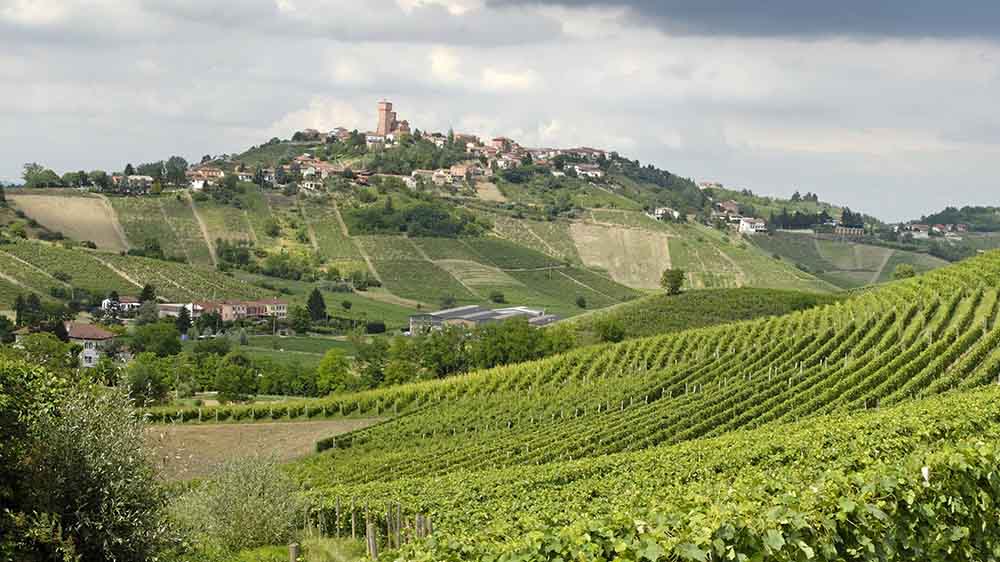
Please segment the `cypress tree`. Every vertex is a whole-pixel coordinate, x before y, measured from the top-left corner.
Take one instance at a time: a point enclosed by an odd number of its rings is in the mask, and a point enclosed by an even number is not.
[[[308,299],[307,306],[310,317],[314,322],[325,320],[327,316],[327,310],[324,298],[318,289],[314,288],[310,294]]]

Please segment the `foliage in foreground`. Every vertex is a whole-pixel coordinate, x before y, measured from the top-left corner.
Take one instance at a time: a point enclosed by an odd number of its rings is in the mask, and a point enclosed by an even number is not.
[[[162,497],[144,450],[143,419],[133,410],[124,392],[94,388],[83,382],[77,383],[21,360],[0,355],[0,464],[3,468],[0,496],[6,509],[0,516],[0,559],[31,560],[103,560],[116,561],[147,560],[159,550],[167,536]]]

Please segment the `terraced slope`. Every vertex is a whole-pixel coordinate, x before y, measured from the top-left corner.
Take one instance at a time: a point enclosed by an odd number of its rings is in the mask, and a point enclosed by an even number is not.
[[[132,248],[142,248],[150,239],[158,241],[166,256],[171,257],[181,257],[191,263],[202,265],[211,265],[211,259],[206,241],[203,236],[193,213],[185,198],[178,195],[167,195],[160,197],[153,196],[133,197],[111,197],[109,200],[116,213]]]
[[[155,286],[159,295],[172,300],[191,300],[211,298],[256,298],[269,296],[267,291],[208,267],[78,249],[69,249],[56,245],[30,241],[23,241],[0,246],[0,268],[9,287],[1,296],[8,305],[21,292],[32,290],[47,296],[53,287],[63,288],[78,287],[102,296],[114,290],[123,295],[136,295],[147,282]],[[69,281],[61,281],[56,277],[66,277]]]

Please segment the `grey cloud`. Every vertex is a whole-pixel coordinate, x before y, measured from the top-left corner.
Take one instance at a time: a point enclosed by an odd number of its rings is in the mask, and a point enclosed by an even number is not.
[[[993,0],[964,0],[957,2],[934,0],[688,0],[489,0],[490,6],[533,5],[548,5],[574,8],[591,7],[627,8],[633,22],[657,27],[674,34],[774,37],[853,36],[860,37],[1000,37],[1000,2]]]

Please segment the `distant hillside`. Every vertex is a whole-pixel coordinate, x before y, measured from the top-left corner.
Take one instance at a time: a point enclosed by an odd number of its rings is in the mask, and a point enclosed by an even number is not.
[[[1000,207],[984,206],[966,206],[961,208],[951,207],[946,207],[943,211],[921,218],[919,222],[930,225],[939,224],[967,224],[971,230],[977,232],[1000,232]]]
[[[627,303],[577,317],[560,324],[572,327],[577,334],[580,342],[617,341],[710,326],[723,323],[754,319],[764,316],[777,316],[839,301],[841,297],[798,291],[751,288],[717,289],[685,292],[674,296],[659,294],[646,297]]]
[[[772,256],[776,256],[800,269],[840,288],[849,289],[891,280],[896,267],[902,264],[910,264],[919,273],[945,266],[948,262],[930,255],[859,243],[848,240],[816,235],[785,232],[778,232],[770,234],[753,236],[753,243]]]
[[[808,193],[791,199],[760,195],[746,190],[735,190],[723,188],[707,188],[703,192],[715,202],[736,201],[741,207],[743,214],[767,219],[772,215],[778,215],[785,211],[791,214],[798,212],[804,214],[813,215],[825,212],[838,220],[844,207],[821,201],[815,194]]]

